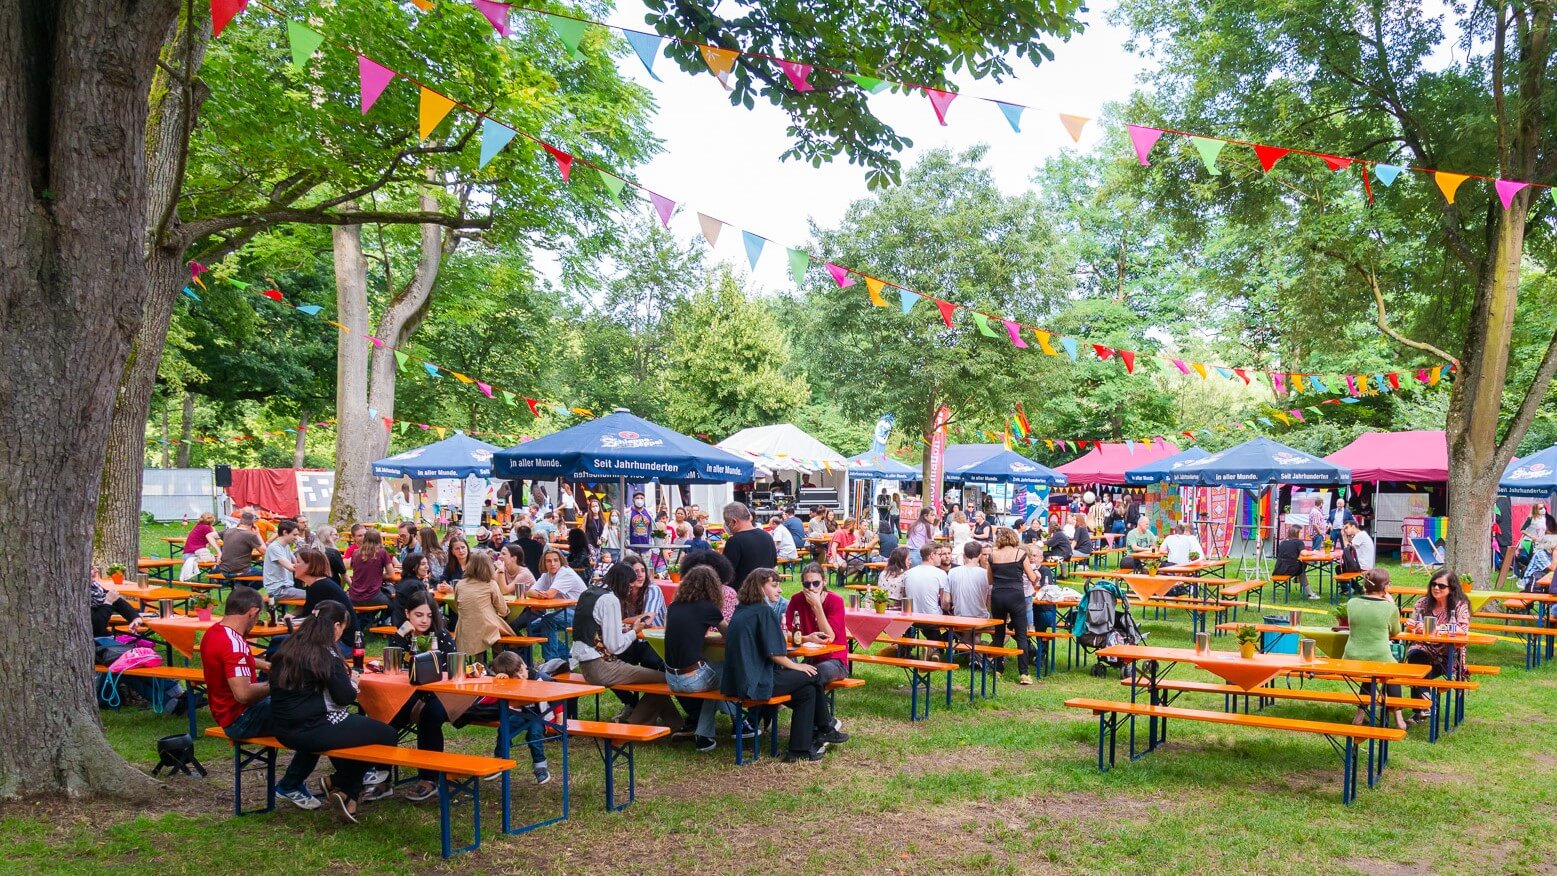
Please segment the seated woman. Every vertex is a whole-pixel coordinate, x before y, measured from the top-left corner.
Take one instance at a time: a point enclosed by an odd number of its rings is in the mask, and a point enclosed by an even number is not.
[[[1521,589],[1527,592],[1537,592],[1546,586],[1538,582],[1553,571],[1554,559],[1557,555],[1557,535],[1549,533],[1535,540],[1532,554],[1521,580]],[[1557,584],[1556,578],[1553,584]],[[1557,592],[1556,588],[1551,592]]]
[[[1092,531],[1085,516],[1078,514],[1073,519],[1073,532],[1071,550],[1071,558],[1085,562],[1090,562],[1092,552],[1096,549]]]
[[[1044,545],[1044,554],[1046,558],[1053,558],[1068,562],[1072,556],[1072,543],[1070,538],[1067,534],[1064,527],[1054,527]]]
[[[1276,548],[1276,561],[1272,571],[1273,575],[1290,576],[1300,584],[1303,598],[1312,600],[1320,597],[1310,589],[1306,576],[1306,568],[1300,558],[1305,546],[1302,536],[1302,527],[1295,525],[1288,525],[1286,537],[1279,542]]]
[[[632,568],[636,574],[623,605],[624,618],[631,619],[640,615],[647,616],[647,626],[656,628],[665,626],[667,609],[663,593],[658,585],[650,584],[648,570],[643,558],[636,554],[630,552],[624,555],[622,562]]]
[[[457,651],[453,637],[445,630],[442,617],[430,590],[417,590],[407,594],[404,621],[387,640],[387,645],[400,648],[410,655],[425,649],[418,647],[418,639],[425,637],[433,649],[446,652]],[[418,750],[444,751],[443,725],[450,719],[443,705],[436,695],[423,691],[416,691],[389,723],[398,731],[415,725]],[[405,795],[410,801],[419,802],[437,795],[436,772],[420,770],[418,780]]]
[[[770,569],[757,569],[748,575],[738,594],[739,604],[726,630],[726,660],[723,670],[720,689],[724,695],[751,700],[762,700],[785,694],[789,694],[792,713],[788,750],[782,759],[787,763],[797,760],[821,760],[827,745],[845,743],[849,736],[836,729],[817,668],[790,660],[780,623],[765,603],[782,597],[782,590],[777,573]]]
[[[664,664],[647,643],[639,639],[637,634],[648,624],[642,616],[628,624],[623,618],[622,601],[629,591],[636,574],[631,567],[619,562],[607,572],[602,586],[588,587],[579,599],[574,617],[574,640],[569,654],[589,683],[608,687],[626,683],[658,683],[663,681]],[[668,696],[652,694],[643,696],[615,719],[628,723],[680,727],[685,723]]]
[[[214,561],[220,552],[220,547],[217,534],[214,529],[215,515],[210,512],[202,513],[197,522],[186,537],[182,553],[184,561],[180,571],[179,581],[193,581],[199,571],[199,563],[203,561]]]
[[[1388,593],[1390,577],[1386,569],[1374,568],[1364,574],[1362,596],[1352,598],[1346,602],[1350,631],[1342,659],[1389,663],[1396,662],[1391,647],[1391,638],[1401,632],[1400,613]],[[1365,707],[1359,707],[1351,723],[1362,724],[1370,718]],[[1398,710],[1391,710],[1398,728],[1407,729],[1405,719]],[[1387,697],[1400,697],[1400,688],[1396,685],[1389,685],[1386,690]],[[1362,693],[1371,694],[1373,683],[1364,683],[1359,688]]]
[[[420,528],[417,534],[419,548],[415,552],[420,554],[428,560],[428,566],[429,578],[435,585],[443,580],[443,574],[448,555],[439,540],[435,529],[431,524]]]
[[[1413,630],[1423,631],[1426,617],[1434,617],[1438,631],[1461,633],[1469,631],[1471,608],[1458,577],[1454,572],[1444,569],[1432,573],[1426,595],[1416,601],[1412,617]],[[1446,674],[1450,647],[1456,648],[1455,660],[1457,680],[1465,679],[1465,650],[1463,646],[1434,643],[1421,643],[1410,646],[1405,655],[1406,663],[1429,665],[1432,669],[1425,678],[1430,679],[1442,677]],[[1427,712],[1418,709],[1413,715],[1411,724],[1426,720]],[[1412,697],[1423,698],[1428,696],[1426,689],[1413,687]]]
[[[442,575],[438,582],[454,587],[468,573],[466,568],[471,556],[470,548],[459,528],[455,527],[451,531],[445,550],[447,557]]]
[[[284,745],[299,751],[314,752],[368,744],[397,745],[397,732],[388,725],[346,710],[357,698],[357,677],[340,657],[336,646],[348,625],[350,611],[333,601],[321,604],[314,616],[280,646],[271,661],[270,682],[273,719],[277,738]],[[331,759],[335,774],[321,781],[325,797],[349,821],[355,824],[359,798],[364,798],[363,778],[371,766],[363,761]]]
[[[496,645],[500,637],[515,635],[505,619],[510,607],[495,578],[495,569],[490,557],[484,552],[470,554],[463,576],[455,590],[455,602],[460,617],[454,633],[459,652],[469,655],[481,654]]]
[[[731,617],[738,603],[737,592],[734,588],[734,566],[722,553],[710,550],[699,552],[684,552],[681,564],[683,578],[691,569],[706,565],[715,571],[721,582],[721,615],[727,623]]]
[[[348,656],[358,623],[353,606],[346,591],[329,575],[330,570],[325,554],[316,548],[305,548],[297,553],[294,575],[298,583],[306,592],[304,604],[293,617],[294,620],[312,617],[319,606],[326,602],[336,602],[348,611],[347,627],[341,645],[343,655]],[[295,625],[289,620],[288,626]]]
[[[849,675],[847,637],[844,616],[844,601],[837,593],[826,591],[824,570],[815,563],[806,566],[800,574],[802,590],[789,599],[783,612],[783,624],[790,630],[800,630],[805,641],[839,646],[806,658],[806,663],[816,669],[822,685]]]
[[[890,607],[896,609],[901,608],[904,598],[904,579],[910,564],[910,549],[904,545],[892,550],[886,561],[886,566],[881,572],[876,582],[876,587],[886,592],[889,599]]]
[[[724,633],[727,624],[721,616],[722,586],[715,572],[709,566],[700,566],[685,574],[668,609],[665,625],[665,681],[674,692],[687,693],[715,690],[719,687],[722,663],[706,663],[703,658],[706,635],[712,628]],[[698,709],[693,741],[699,752],[713,751],[717,744],[714,736],[717,713],[723,708],[733,717],[734,710],[731,704],[682,697],[682,704],[690,709],[694,703]]]
[[[432,579],[430,562],[423,554],[413,552],[407,555],[401,563],[401,579],[393,585],[394,599],[391,603],[391,624],[397,626],[403,623],[411,594],[422,592],[431,592],[435,590],[435,583]]]
[[[571,528],[566,535],[568,547],[566,565],[571,569],[582,579],[588,578],[592,567],[591,551],[586,534],[581,528]]]

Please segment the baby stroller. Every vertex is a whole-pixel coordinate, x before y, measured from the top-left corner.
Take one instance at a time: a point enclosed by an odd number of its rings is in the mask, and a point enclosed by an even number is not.
[[[1099,580],[1088,588],[1074,613],[1071,632],[1083,652],[1094,652],[1113,645],[1126,644],[1143,644],[1147,635],[1140,632],[1130,611],[1127,593],[1114,581]],[[1121,677],[1129,677],[1132,673],[1131,665],[1115,658],[1099,658],[1091,670],[1092,676],[1105,677],[1111,667],[1121,669]]]

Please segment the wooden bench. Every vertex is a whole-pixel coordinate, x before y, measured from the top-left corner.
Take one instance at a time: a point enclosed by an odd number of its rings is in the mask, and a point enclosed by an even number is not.
[[[1385,684],[1429,691],[1430,702],[1429,713],[1432,720],[1429,733],[1429,741],[1435,743],[1441,734],[1449,732],[1463,722],[1466,693],[1479,689],[1479,682],[1438,678],[1434,679],[1388,679]],[[1287,672],[1288,675],[1297,675],[1318,680],[1349,681],[1346,677],[1322,673]],[[1441,696],[1446,693],[1451,697],[1447,707],[1441,703]]]
[[[1114,763],[1117,750],[1117,732],[1125,717],[1130,721],[1132,748],[1131,756],[1134,760],[1134,719],[1141,716],[1150,720],[1148,753],[1166,742],[1168,720],[1173,719],[1320,735],[1328,738],[1341,754],[1343,769],[1343,803],[1351,804],[1357,792],[1358,742],[1365,740],[1371,743],[1367,777],[1371,788],[1376,782],[1372,744],[1403,740],[1407,732],[1399,729],[1285,718],[1263,715],[1188,709],[1178,707],[1082,698],[1074,698],[1064,702],[1066,707],[1089,710],[1098,717],[1098,768],[1104,772]]]
[[[735,706],[734,730],[736,742],[736,764],[742,765],[746,764],[745,747],[747,735],[745,731],[745,711],[787,704],[791,698],[788,694],[779,695],[763,700],[750,700],[724,695],[717,690],[689,693],[672,691],[665,682],[651,683],[631,683],[615,685],[610,689],[649,695],[661,695],[676,698],[687,698],[729,703]],[[778,755],[778,722],[774,720],[770,729],[770,755]],[[760,759],[760,728],[759,735],[752,735],[752,761]]]
[[[1472,621],[1468,627],[1474,631],[1498,633],[1514,636],[1522,640],[1525,646],[1525,669],[1532,669],[1541,665],[1543,657],[1543,645],[1553,637],[1557,637],[1557,627],[1527,626],[1517,626],[1504,624],[1480,623]]]
[[[640,725],[611,722],[568,719],[566,725],[568,736],[595,739],[604,743],[600,748],[605,770],[605,806],[608,811],[622,811],[635,801],[635,743],[650,742],[670,737],[671,728],[654,725]],[[616,775],[619,764],[624,760],[627,768],[628,793],[626,801],[618,804],[615,791]],[[482,726],[497,727],[498,721],[476,722]]]
[[[1142,609],[1142,620],[1146,619],[1144,610],[1149,608],[1159,613],[1169,610],[1184,610],[1190,612],[1192,624],[1191,634],[1207,631],[1210,626],[1208,615],[1225,615],[1229,609],[1247,608],[1248,604],[1242,601],[1221,599],[1209,601],[1188,597],[1158,597],[1130,603],[1133,607]]]
[[[1464,664],[1464,669],[1468,675],[1499,675],[1502,667],[1494,665],[1468,664]]]
[[[1337,572],[1332,576],[1333,586],[1331,593],[1332,604],[1340,604],[1340,595],[1343,585],[1350,585],[1360,581],[1364,577],[1365,572]]]
[[[1074,635],[1067,629],[1040,630],[1030,629],[1027,635],[1038,642],[1039,652],[1036,664],[1038,677],[1042,678],[1045,673],[1044,668],[1046,663],[1048,675],[1056,672],[1057,661],[1055,644],[1059,642],[1067,642],[1067,670],[1074,667]]]
[[[425,770],[437,773],[442,854],[443,858],[479,848],[481,839],[479,790],[481,777],[506,772],[517,766],[514,760],[383,745],[365,745],[317,752],[322,756],[401,768]],[[237,740],[229,739],[220,727],[207,728],[206,735],[227,741],[232,745],[234,754],[234,815],[240,816],[254,812],[269,812],[275,808],[275,777],[276,753],[286,748],[275,737],[259,737]],[[463,794],[471,798],[473,839],[470,844],[457,848],[452,848],[451,805]],[[266,805],[263,809],[246,811],[242,807],[242,778],[244,773],[264,770],[266,786]]]
[[[1266,701],[1289,700],[1367,707],[1368,697],[1356,691],[1324,691],[1300,688],[1281,688],[1264,686],[1246,690],[1236,685],[1180,680],[1162,680],[1156,685],[1158,689],[1183,693],[1220,694],[1224,696],[1224,711],[1237,711],[1238,698],[1243,697],[1243,712],[1248,714],[1251,699],[1257,701],[1256,709],[1263,708]],[[1429,709],[1431,700],[1408,697],[1393,697],[1385,696],[1386,709]],[[1146,689],[1150,681],[1139,676],[1120,680],[1122,685]]]
[[[1264,580],[1253,579],[1220,588],[1219,595],[1221,599],[1236,600],[1240,597],[1244,597],[1242,603],[1243,607],[1247,607],[1247,595],[1252,593],[1258,602],[1257,610],[1263,610],[1263,589],[1266,583]],[[1286,596],[1290,599],[1290,585]],[[1237,612],[1236,607],[1233,615],[1236,620]]]
[[[991,658],[1000,660],[1019,657],[1022,653],[1020,648],[963,641],[952,639],[953,652],[969,654],[967,666],[969,673],[969,703],[973,702],[976,684],[980,696],[988,697],[997,692],[999,674],[990,663]],[[920,638],[882,637],[876,641],[895,645],[902,649],[926,648],[937,647],[944,649],[946,643],[938,640],[929,640]],[[1015,637],[1008,630],[1007,637]],[[981,660],[975,659],[975,655],[986,659]]]
[[[1273,597],[1277,588],[1282,588],[1285,592],[1285,597],[1289,602],[1291,598],[1290,586],[1293,580],[1297,577],[1293,575],[1280,575],[1272,574],[1269,580],[1272,585]]]
[[[888,666],[903,669],[909,674],[911,685],[910,720],[914,721],[927,719],[930,713],[931,691],[934,674],[938,672],[947,672],[946,694],[946,706],[951,705],[951,675],[959,668],[954,663],[890,656],[868,653],[850,653],[850,665],[861,664]],[[922,691],[924,714],[920,715],[919,704]]]
[[[1473,618],[1510,621],[1531,622],[1539,621],[1539,616],[1523,612],[1507,612],[1479,611],[1471,613]],[[1413,609],[1403,609],[1404,613]]]
[[[122,702],[117,687],[117,679],[123,676],[180,681],[185,685],[185,702],[189,736],[193,739],[198,735],[197,709],[193,700],[195,694],[206,689],[205,681],[202,669],[194,667],[180,667],[167,665],[133,668],[116,673],[110,672],[108,665],[95,664],[93,671],[103,676],[98,687],[99,700],[107,703],[116,710]],[[155,714],[164,714],[165,708],[158,691],[158,696],[151,704]]]

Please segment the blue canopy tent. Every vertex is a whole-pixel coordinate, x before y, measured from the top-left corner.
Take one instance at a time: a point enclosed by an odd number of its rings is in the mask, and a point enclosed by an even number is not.
[[[947,471],[946,480],[970,483],[1062,486],[1068,482],[1067,476],[1009,450],[1003,450],[983,459]]]
[[[397,477],[404,476],[416,479],[463,478],[470,476],[487,478],[492,476],[492,458],[501,448],[456,431],[452,436],[429,445],[411,449],[371,463],[372,474],[377,477]]]
[[[852,478],[893,480],[904,481],[918,481],[923,476],[920,470],[892,459],[885,454],[873,454],[868,451],[846,460],[848,474]]]
[[[1557,491],[1557,444],[1524,458],[1511,460],[1498,484],[1500,494],[1512,497],[1545,498]]]
[[[1274,484],[1350,484],[1352,471],[1264,437],[1259,437],[1181,466],[1169,476],[1169,483],[1198,486],[1222,486],[1241,489],[1258,489]]]
[[[1169,475],[1191,462],[1211,456],[1209,452],[1199,447],[1193,447],[1173,455],[1159,459],[1125,471],[1125,481],[1127,485],[1142,486],[1169,481]]]

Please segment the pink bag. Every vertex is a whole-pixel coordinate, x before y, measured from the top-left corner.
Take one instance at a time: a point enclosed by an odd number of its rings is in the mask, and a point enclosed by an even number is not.
[[[109,674],[116,675],[122,673],[127,670],[140,668],[155,667],[163,665],[162,657],[154,650],[148,647],[135,647],[118,656],[109,667]]]

